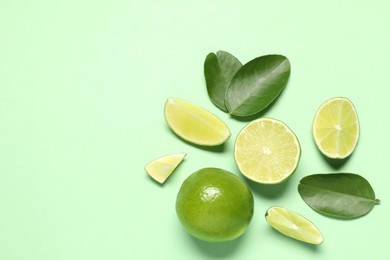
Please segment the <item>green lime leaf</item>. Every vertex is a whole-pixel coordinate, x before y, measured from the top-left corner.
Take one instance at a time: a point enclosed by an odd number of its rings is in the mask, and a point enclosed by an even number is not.
[[[228,52],[223,51],[219,51],[216,53],[209,53],[206,57],[204,64],[204,71],[206,82],[207,90],[209,97],[214,104],[223,111],[227,112],[225,105],[225,99],[226,91],[233,77],[238,70],[242,65],[240,61]]]
[[[279,55],[266,55],[254,59],[243,65],[234,76],[226,92],[225,103],[227,109],[229,113],[235,116],[244,117],[256,114],[263,110],[274,101],[284,88],[288,80],[290,73],[290,62],[285,56]]]
[[[328,174],[316,174],[304,177],[298,186],[298,191],[304,201],[313,209],[328,216],[337,218],[350,219],[360,217],[367,214],[379,201],[375,196],[374,190],[366,179],[359,175],[350,173],[332,173]]]

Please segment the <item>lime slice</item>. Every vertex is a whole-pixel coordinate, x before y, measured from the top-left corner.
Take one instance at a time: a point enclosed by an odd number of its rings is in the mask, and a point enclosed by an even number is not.
[[[324,239],[320,232],[310,221],[298,214],[281,207],[272,207],[268,209],[265,216],[267,221],[270,225],[281,233],[285,235],[304,242],[317,245],[322,243]]]
[[[240,131],[235,143],[234,154],[236,162],[242,174],[248,178],[256,182],[266,184],[274,184],[282,182],[295,172],[300,158],[301,151],[299,141],[293,132],[282,122],[274,119],[266,118],[261,118],[251,122]]]
[[[165,119],[169,126],[178,136],[187,141],[198,145],[209,146],[214,146],[219,145],[227,141],[231,134],[226,124],[216,116],[205,109],[185,100],[176,98],[170,98],[166,100],[164,112]]]
[[[162,184],[172,173],[176,168],[182,161],[186,155],[186,153],[176,153],[178,154],[174,154],[161,157],[152,161],[145,166],[146,171],[153,179]]]
[[[325,101],[319,108],[315,116],[313,124],[313,134],[315,142],[319,150],[327,157],[335,159],[343,159],[349,156],[355,150],[359,135],[359,125],[356,111],[351,101],[343,97],[337,97]]]

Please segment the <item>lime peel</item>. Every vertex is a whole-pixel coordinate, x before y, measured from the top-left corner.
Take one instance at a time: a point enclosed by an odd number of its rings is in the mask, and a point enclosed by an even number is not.
[[[237,238],[245,232],[249,225],[253,216],[254,206],[254,201],[252,193],[248,187],[239,177],[232,173],[222,169],[214,168],[203,168],[190,175],[183,183],[177,195],[176,204],[176,213],[181,223],[187,232],[193,236],[199,239],[210,242],[220,242],[232,240]]]

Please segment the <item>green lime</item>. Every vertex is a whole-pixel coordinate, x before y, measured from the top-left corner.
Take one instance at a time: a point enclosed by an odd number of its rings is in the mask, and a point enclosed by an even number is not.
[[[242,235],[246,230],[252,218],[254,205],[253,195],[247,185],[234,174],[222,169],[214,168],[205,168],[195,172],[184,181],[177,196],[176,205],[176,211],[180,221],[188,233],[199,239],[211,242],[221,242],[235,239]]]

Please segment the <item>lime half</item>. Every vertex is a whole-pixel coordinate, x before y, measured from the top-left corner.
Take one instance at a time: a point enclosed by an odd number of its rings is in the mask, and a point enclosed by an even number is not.
[[[272,207],[268,209],[265,216],[267,221],[270,225],[281,233],[285,235],[304,242],[317,245],[322,243],[324,239],[320,232],[310,221],[298,214],[281,207]]]
[[[234,154],[236,162],[242,174],[248,178],[256,182],[266,184],[274,184],[282,182],[295,172],[300,158],[301,151],[299,141],[293,132],[282,122],[274,119],[266,118],[261,118],[251,122],[240,131],[235,142]]]
[[[186,153],[176,153],[178,154],[174,154],[161,157],[154,160],[149,163],[144,167],[146,171],[149,175],[151,177],[158,182],[162,184],[172,173],[176,168],[182,161],[186,155]]]
[[[319,108],[315,116],[313,124],[313,134],[315,142],[319,150],[327,157],[335,159],[343,159],[349,156],[355,150],[359,136],[359,125],[356,111],[351,101],[343,97],[337,97],[325,101]]]
[[[170,127],[178,136],[187,141],[198,145],[209,146],[214,146],[219,145],[227,141],[231,134],[227,126],[223,121],[213,114],[205,109],[185,100],[176,98],[169,98],[165,104],[164,115],[166,121]]]

